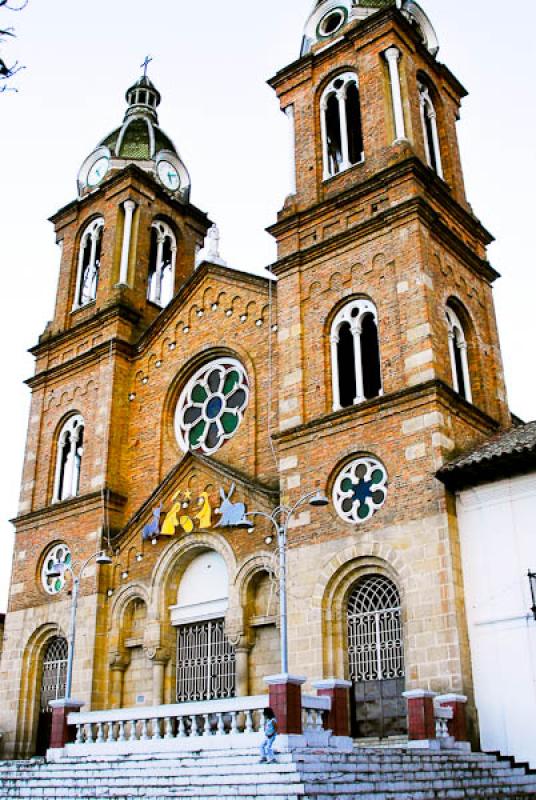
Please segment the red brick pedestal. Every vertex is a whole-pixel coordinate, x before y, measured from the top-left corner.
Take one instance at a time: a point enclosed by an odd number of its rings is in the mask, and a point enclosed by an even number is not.
[[[49,705],[53,708],[52,719],[51,736],[49,746],[50,749],[60,749],[64,747],[67,742],[74,741],[74,726],[68,726],[67,721],[68,714],[72,712],[79,712],[85,703],[75,700],[58,699],[60,700],[51,701]]]
[[[466,713],[467,697],[462,695],[452,694],[438,696],[436,701],[440,706],[451,708],[453,712],[453,716],[452,720],[448,720],[448,729],[449,735],[453,737],[456,742],[468,742],[467,727],[467,720]]]
[[[332,731],[333,735],[348,737],[351,735],[350,729],[349,706],[349,691],[352,685],[350,681],[339,679],[329,679],[316,682],[313,685],[317,692],[318,696],[326,696],[331,698],[331,710],[326,713],[324,721],[324,729]]]
[[[436,740],[436,728],[434,708],[434,700],[436,693],[423,690],[412,690],[402,694],[407,699],[408,709],[408,737],[410,741]]]
[[[282,674],[263,678],[269,687],[269,703],[277,719],[279,733],[285,735],[293,734],[302,735],[302,708],[301,687],[307,679],[287,674]]]

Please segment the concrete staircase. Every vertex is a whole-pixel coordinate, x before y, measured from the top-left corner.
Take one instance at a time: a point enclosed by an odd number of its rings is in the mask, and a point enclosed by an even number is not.
[[[220,798],[291,800],[462,800],[469,798],[495,800],[536,798],[536,777],[488,755],[450,752],[424,752],[395,749],[360,748],[346,754],[332,752],[322,747],[278,754],[278,764],[259,765],[257,753],[251,749],[63,759],[55,763],[46,763],[42,760],[0,762],[0,800],[11,798],[45,798],[63,800],[108,798],[112,800],[163,800],[167,798],[209,800]]]

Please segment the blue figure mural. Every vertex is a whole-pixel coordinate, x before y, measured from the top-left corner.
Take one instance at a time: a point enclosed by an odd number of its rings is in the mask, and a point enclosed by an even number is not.
[[[158,537],[160,533],[160,519],[162,512],[163,507],[162,502],[158,508],[153,509],[153,517],[150,523],[145,526],[143,530],[143,540],[151,539],[154,537]]]
[[[247,523],[246,514],[246,507],[244,503],[232,503],[230,499],[235,491],[235,485],[233,482],[227,496],[222,488],[220,488],[220,494],[222,501],[221,506],[214,512],[222,516],[215,527],[232,527]]]

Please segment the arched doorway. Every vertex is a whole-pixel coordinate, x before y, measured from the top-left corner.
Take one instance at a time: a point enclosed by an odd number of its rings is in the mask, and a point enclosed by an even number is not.
[[[36,744],[36,755],[45,755],[46,751],[49,746],[52,720],[52,711],[49,705],[50,701],[65,697],[68,648],[68,643],[64,637],[54,637],[49,642],[44,652],[39,691],[39,715]]]
[[[396,586],[390,579],[382,575],[369,575],[359,580],[350,593],[347,612],[349,672],[352,683],[352,732],[355,738],[387,737],[406,733],[407,728],[405,701],[402,695],[405,689],[405,674],[400,595]]]
[[[184,571],[179,586],[176,606],[171,608],[171,620],[177,631],[176,672],[176,702],[191,702],[233,697],[235,693],[236,675],[235,651],[225,632],[225,614],[228,608],[229,586],[228,571],[223,557],[215,551],[208,551],[197,556]]]

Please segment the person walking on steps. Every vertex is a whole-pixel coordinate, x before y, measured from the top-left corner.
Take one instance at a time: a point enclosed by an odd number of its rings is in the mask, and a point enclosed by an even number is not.
[[[264,717],[265,721],[264,726],[264,739],[260,747],[260,763],[275,763],[276,760],[274,755],[273,748],[278,731],[277,720],[273,711],[272,708],[269,707],[264,710]]]

